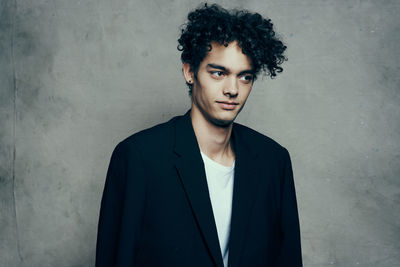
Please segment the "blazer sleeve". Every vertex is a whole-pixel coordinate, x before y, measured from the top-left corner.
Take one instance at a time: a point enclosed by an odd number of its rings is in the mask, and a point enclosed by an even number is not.
[[[97,237],[96,254],[96,267],[125,266],[134,266],[134,250],[138,239],[143,215],[145,192],[145,176],[143,164],[138,149],[130,143],[122,142],[117,145],[112,154],[107,174],[101,203]]]
[[[284,172],[281,183],[281,243],[279,256],[276,267],[302,267],[302,259],[300,235],[300,230],[296,197],[291,161],[288,151],[285,148],[284,159]]]

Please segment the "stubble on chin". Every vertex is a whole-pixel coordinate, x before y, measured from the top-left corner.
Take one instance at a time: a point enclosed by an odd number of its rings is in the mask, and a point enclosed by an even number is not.
[[[227,128],[235,121],[233,120],[226,120],[218,119],[214,119],[213,118],[212,123],[215,125],[222,128]]]
[[[234,113],[236,114],[230,114],[232,115],[227,117],[221,116],[222,117],[217,116],[210,118],[208,118],[210,122],[219,127],[226,128],[230,127],[233,123],[238,115],[240,111],[240,110],[237,112],[233,111],[229,111]]]
[[[245,105],[241,105],[239,110],[237,112],[232,119],[228,120],[221,119],[215,118],[210,118],[210,121],[212,121],[214,125],[225,128],[229,127],[231,125],[242,110],[244,106]]]
[[[212,124],[218,127],[224,128],[228,128],[233,122],[236,117],[236,116],[232,119],[224,119],[212,116],[209,116],[212,114],[208,114],[210,113],[204,111],[200,106],[199,108],[200,110],[203,115],[206,119],[208,121]]]

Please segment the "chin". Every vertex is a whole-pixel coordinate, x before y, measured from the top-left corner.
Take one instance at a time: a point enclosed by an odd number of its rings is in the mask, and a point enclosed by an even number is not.
[[[232,118],[213,118],[212,120],[213,124],[214,124],[221,127],[228,127],[233,123],[235,118],[236,118],[236,116]]]

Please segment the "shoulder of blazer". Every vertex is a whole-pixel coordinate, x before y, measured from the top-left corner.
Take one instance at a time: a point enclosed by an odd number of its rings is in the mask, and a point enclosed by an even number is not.
[[[136,146],[142,147],[147,149],[145,150],[151,150],[152,147],[156,147],[165,146],[167,142],[165,141],[171,140],[174,134],[174,122],[183,116],[176,116],[168,121],[137,132],[129,136],[120,142],[117,146],[129,147]]]
[[[246,126],[242,125],[238,123],[234,123],[234,133],[240,141],[246,143],[246,146],[253,150],[256,153],[262,156],[267,156],[273,154],[278,154],[280,155],[288,153],[285,147],[284,147],[277,142],[271,138],[257,131]]]

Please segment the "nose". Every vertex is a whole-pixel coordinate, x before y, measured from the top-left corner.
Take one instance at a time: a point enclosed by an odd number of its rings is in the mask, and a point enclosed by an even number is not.
[[[234,77],[229,78],[231,79],[227,79],[227,81],[224,87],[224,95],[231,97],[229,98],[236,97],[238,94],[238,82],[236,78]]]

